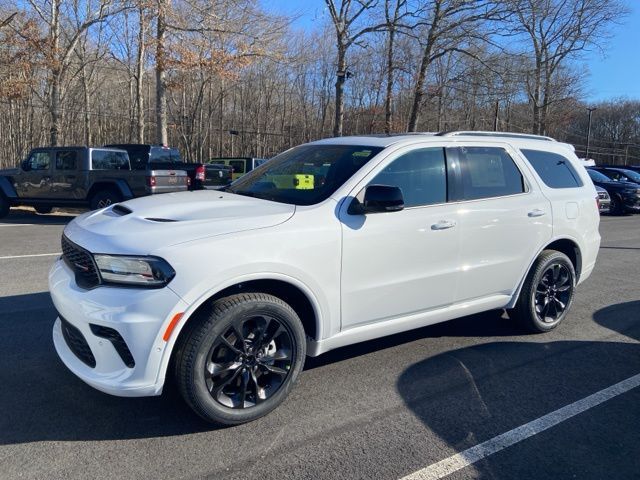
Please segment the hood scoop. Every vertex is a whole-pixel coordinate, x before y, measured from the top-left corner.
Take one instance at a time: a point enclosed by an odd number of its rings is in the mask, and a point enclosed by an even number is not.
[[[127,215],[132,213],[132,210],[125,206],[120,204],[113,205],[112,212],[120,216],[122,216]]]
[[[147,217],[145,219],[150,221],[164,223],[172,222],[176,222],[179,220],[162,218]]]

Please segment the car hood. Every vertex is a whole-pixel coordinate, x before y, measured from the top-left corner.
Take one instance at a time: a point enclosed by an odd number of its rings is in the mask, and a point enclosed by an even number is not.
[[[158,249],[204,238],[275,226],[288,220],[295,213],[295,206],[217,191],[202,191],[171,193],[140,198],[120,203],[105,209],[86,213],[78,217],[65,228],[65,233],[70,240],[94,253],[134,254],[149,255]]]

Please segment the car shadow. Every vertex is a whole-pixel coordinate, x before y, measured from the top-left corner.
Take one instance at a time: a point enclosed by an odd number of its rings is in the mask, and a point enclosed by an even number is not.
[[[537,336],[530,342],[492,342],[458,349],[427,358],[407,368],[398,378],[397,389],[407,408],[455,454],[640,373],[640,345],[634,342],[614,341],[563,341],[537,342],[543,337]],[[523,442],[511,447],[510,454],[486,458],[473,466],[475,476],[479,478],[505,479],[520,478],[574,478],[579,471],[579,478],[606,478],[610,473],[611,465],[616,465],[617,478],[630,478],[637,473],[638,446],[636,429],[620,427],[640,424],[640,411],[634,398],[622,397],[611,410],[595,410],[590,414],[584,413],[577,420],[555,427],[552,433],[539,435],[540,440]],[[640,342],[640,300],[609,306],[594,312],[593,319],[595,323]],[[616,449],[604,448],[609,441],[615,443]]]
[[[596,391],[640,371],[640,348],[634,343],[566,341],[542,343],[530,342],[492,342],[465,348],[427,358],[407,368],[397,380],[397,389],[408,408],[446,443],[456,449],[462,449]],[[189,409],[172,387],[167,388],[161,397],[123,398],[103,394],[86,385],[69,372],[57,357],[51,339],[51,329],[56,313],[47,292],[0,298],[0,323],[3,333],[0,339],[3,366],[0,370],[0,407],[5,414],[0,417],[0,445],[46,441],[83,441],[148,438],[185,435],[213,430]],[[516,335],[521,331],[498,312],[489,312],[334,351],[308,362],[308,369],[415,341],[443,336],[491,337]],[[596,322],[634,338],[640,338],[637,321],[640,301],[606,308],[594,314]]]
[[[68,371],[56,355],[51,336],[52,325],[57,315],[47,291],[39,293],[0,298],[0,322],[3,334],[0,338],[0,349],[3,366],[0,370],[0,409],[4,412],[0,419],[0,445],[51,440],[95,440],[145,438],[184,434],[208,430],[212,428],[190,411],[173,388],[168,388],[163,396],[143,398],[123,398],[103,394],[85,384]]]
[[[11,209],[9,215],[4,218],[0,219],[0,223],[5,224],[13,224],[17,225],[24,224],[49,225],[65,225],[75,218],[82,210],[65,211],[52,214],[39,214],[34,211],[21,209]]]

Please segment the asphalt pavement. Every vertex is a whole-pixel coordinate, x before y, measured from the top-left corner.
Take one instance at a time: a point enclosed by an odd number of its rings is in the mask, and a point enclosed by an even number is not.
[[[399,479],[470,449],[640,373],[640,215],[601,218],[602,247],[595,272],[577,291],[571,312],[559,328],[548,334],[530,336],[500,312],[489,312],[345,348],[309,360],[291,397],[272,414],[255,422],[233,428],[213,429],[191,413],[171,385],[161,397],[132,399],[113,397],[93,390],[70,373],[58,359],[50,339],[55,313],[47,291],[47,271],[60,249],[60,234],[71,215],[37,215],[21,210],[0,222],[0,479],[127,478],[156,479]],[[640,478],[640,387],[631,389],[465,467],[450,472],[449,479],[565,479]]]

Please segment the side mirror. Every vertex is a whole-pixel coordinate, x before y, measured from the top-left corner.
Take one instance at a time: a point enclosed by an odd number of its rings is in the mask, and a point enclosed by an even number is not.
[[[21,169],[24,171],[31,171],[29,159],[26,159],[21,162]]]
[[[364,199],[361,204],[356,198],[349,207],[349,214],[357,214],[380,213],[401,211],[404,207],[404,202],[402,192],[400,188],[394,186],[382,185],[370,185],[365,188]]]

